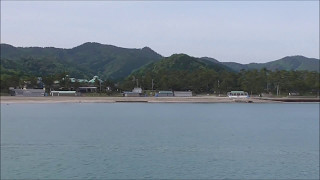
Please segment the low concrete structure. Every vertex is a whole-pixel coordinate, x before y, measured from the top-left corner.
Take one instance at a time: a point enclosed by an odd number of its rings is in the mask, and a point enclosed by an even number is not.
[[[45,90],[43,89],[10,89],[10,95],[13,96],[29,96],[29,97],[44,96],[45,94]]]
[[[141,93],[126,91],[124,91],[123,94],[124,97],[141,97],[142,96]]]
[[[174,96],[177,97],[192,97],[192,91],[174,91]]]
[[[135,88],[131,91],[124,91],[123,94],[124,97],[140,97],[144,96],[142,92],[142,89],[137,87],[138,88]]]
[[[158,97],[173,97],[173,92],[171,91],[159,91],[158,94],[157,92],[155,96]]]
[[[291,96],[300,96],[300,93],[298,92],[289,92],[288,95]]]
[[[77,95],[76,91],[51,91],[50,94],[52,96],[76,96]]]
[[[249,98],[249,96],[247,92],[241,91],[230,91],[232,92],[228,92],[227,95],[229,98]]]

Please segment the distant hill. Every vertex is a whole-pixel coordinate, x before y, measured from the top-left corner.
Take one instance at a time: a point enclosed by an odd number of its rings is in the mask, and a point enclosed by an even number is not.
[[[200,92],[208,90],[209,86],[212,87],[213,84],[216,83],[215,78],[221,72],[234,72],[230,68],[223,65],[219,63],[212,62],[208,60],[199,58],[192,57],[185,54],[174,54],[169,57],[161,59],[160,61],[154,62],[145,66],[134,72],[122,83],[122,88],[129,90],[136,86],[136,81],[139,80],[138,86],[140,86],[145,89],[152,89],[152,81],[155,85],[153,89],[174,90],[193,90],[196,92]]]
[[[273,71],[278,69],[279,70],[300,70],[315,71],[319,72],[319,63],[319,59],[312,58],[308,58],[303,56],[288,56],[281,59],[264,63],[257,63],[243,64],[232,62],[221,62],[221,64],[225,65],[234,70],[238,72],[242,69],[248,70],[253,69],[260,69],[265,68]]]
[[[168,70],[180,70],[190,71],[194,69],[208,68],[218,72],[222,70],[238,72],[242,69],[248,70],[266,68],[270,70],[296,70],[319,71],[319,59],[309,58],[302,56],[288,56],[281,59],[265,63],[257,63],[243,64],[232,62],[221,62],[211,57],[196,58],[180,54],[176,54],[163,59],[163,57],[148,47],[137,49],[122,48],[111,45],[105,45],[92,42],[88,42],[79,46],[69,49],[49,47],[17,47],[7,44],[1,44],[1,74],[10,73],[26,74],[40,76],[64,72],[68,72],[71,77],[82,78],[90,78],[94,75],[98,75],[103,79],[109,78],[115,80],[122,80],[133,72],[137,71],[141,68],[141,72],[146,70],[145,67],[155,66],[153,71]]]
[[[143,67],[134,73],[135,74],[137,73],[144,74],[147,72],[152,72],[156,73],[164,71],[168,72],[183,71],[193,72],[193,71],[205,69],[211,69],[217,72],[224,71],[233,71],[233,70],[223,64],[210,61],[204,58],[197,58],[189,56],[185,54],[174,54],[169,57],[165,58],[161,60],[147,65]]]
[[[79,78],[89,78],[95,75],[105,78],[116,79],[120,79],[125,77],[135,70],[149,63],[160,60],[163,57],[148,47],[145,47],[141,49],[134,49],[122,48],[110,45],[105,45],[97,43],[92,43],[88,42],[71,49],[67,49],[48,47],[44,48],[38,47],[16,47],[6,44],[1,44],[1,61],[2,69],[7,70],[12,69],[35,75],[44,75],[66,71],[72,76],[75,76]]]

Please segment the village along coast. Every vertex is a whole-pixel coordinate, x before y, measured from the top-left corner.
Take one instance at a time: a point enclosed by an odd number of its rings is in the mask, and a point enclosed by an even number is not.
[[[296,98],[285,97],[283,98],[261,98],[257,97],[237,99],[233,98],[226,97],[206,96],[182,97],[90,97],[74,96],[76,97],[68,96],[57,96],[51,97],[53,96],[39,97],[28,97],[6,96],[1,96],[1,103],[5,104],[18,103],[121,103],[125,102],[138,103],[270,103],[293,102],[320,102],[319,98],[312,97]]]
[[[172,102],[211,103],[222,102],[226,103],[235,102],[257,103],[274,102],[319,102],[319,59],[296,56],[288,56],[278,60],[257,64],[224,63],[208,57],[193,57],[186,54],[174,54],[168,57],[163,57],[148,47],[140,49],[129,49],[95,43],[86,43],[71,49],[58,49],[54,51],[50,48],[28,48],[16,47],[6,44],[1,44],[1,99],[2,103],[19,102],[39,102],[43,103],[60,102],[110,102]],[[229,98],[226,94],[233,91],[247,92],[248,97],[242,98],[237,97]],[[50,61],[51,56],[60,60]],[[5,97],[9,95],[18,97]],[[110,52],[115,55],[110,57]],[[82,63],[78,64],[80,58]],[[47,55],[47,51],[52,52]]]

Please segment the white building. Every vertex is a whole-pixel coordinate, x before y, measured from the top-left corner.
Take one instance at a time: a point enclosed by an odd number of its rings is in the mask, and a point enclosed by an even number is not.
[[[139,87],[135,88],[131,91],[134,93],[142,93],[142,88],[137,88]]]
[[[76,96],[77,95],[76,91],[51,91],[50,94],[52,96]]]
[[[95,83],[96,79],[97,80],[101,83],[104,82],[100,79],[99,78],[98,76],[94,76],[90,81],[89,79],[89,83]]]

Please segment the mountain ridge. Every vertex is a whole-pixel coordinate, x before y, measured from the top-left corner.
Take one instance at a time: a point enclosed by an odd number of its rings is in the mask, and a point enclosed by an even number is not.
[[[265,68],[272,71],[277,70],[302,70],[315,71],[319,72],[319,59],[314,58],[310,58],[300,55],[297,55],[293,56],[286,56],[280,59],[271,61],[264,63],[253,63],[243,64],[235,62],[221,62],[213,58],[205,57],[201,57],[208,60],[209,60],[213,62],[217,62],[227,66],[234,70],[238,72],[243,69],[246,70],[260,69]]]
[[[45,75],[64,72],[68,72],[72,76],[80,78],[89,78],[95,75],[97,75],[105,79],[123,79],[132,73],[149,64],[159,61],[164,58],[166,58],[156,52],[149,47],[146,46],[142,48],[128,48],[113,46],[115,45],[102,44],[95,42],[87,42],[72,48],[40,47],[16,47],[9,44],[1,43],[1,68],[5,70],[17,70],[35,75]],[[265,68],[269,70],[300,70],[315,71],[319,72],[319,59],[298,55],[296,56],[287,56],[280,59],[271,61],[264,63],[255,63],[243,64],[235,62],[221,62],[216,59],[208,57],[197,58],[197,61],[204,63],[218,69],[224,69],[228,71],[233,71],[238,72],[242,69],[246,70],[259,69]],[[212,62],[213,64],[207,63]]]
[[[17,47],[7,44],[1,44],[1,61],[3,66],[4,59],[14,61],[22,66],[26,66],[25,61],[30,64],[36,64],[40,66],[45,61],[53,61],[59,69],[55,69],[55,73],[62,71],[68,71],[72,75],[81,77],[98,75],[104,78],[117,79],[123,78],[130,74],[133,70],[139,68],[144,65],[151,62],[156,61],[162,58],[162,56],[154,51],[150,48],[144,47],[140,49],[128,48],[124,48],[111,45],[105,45],[98,43],[87,42],[73,48],[67,49],[48,47]],[[44,71],[38,74],[46,74]]]

